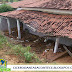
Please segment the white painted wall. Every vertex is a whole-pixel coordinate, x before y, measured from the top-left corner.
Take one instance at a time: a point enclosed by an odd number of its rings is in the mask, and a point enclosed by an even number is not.
[[[0,22],[0,30],[3,31],[8,30],[8,28],[7,19],[3,18],[2,18]],[[15,19],[11,18],[9,18],[11,26],[11,28],[13,28],[17,26],[16,21]]]
[[[72,45],[72,39],[65,37],[60,37],[59,39],[59,43],[62,44],[64,44],[68,46]],[[56,40],[56,37],[50,37],[47,39],[50,39],[54,41]]]

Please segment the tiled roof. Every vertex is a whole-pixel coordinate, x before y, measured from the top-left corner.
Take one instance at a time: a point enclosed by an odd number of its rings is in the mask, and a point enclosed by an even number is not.
[[[37,30],[37,32],[40,32],[50,36],[63,36],[64,37],[65,36],[69,38],[72,38],[72,16],[70,15],[57,15],[40,12],[32,11],[26,11],[22,10],[20,11],[15,11],[3,13],[0,13],[1,16],[5,16],[19,19],[23,22],[30,25],[31,26]]]
[[[10,5],[15,8],[22,7],[35,7],[49,9],[59,9],[72,10],[72,0],[25,0],[23,1],[15,2]]]
[[[40,5],[39,6],[39,7],[44,8],[45,8],[58,9],[59,9],[72,10],[72,0],[49,0],[49,1]]]
[[[14,2],[11,4],[10,4],[13,8],[24,7],[34,7],[38,5],[39,7],[41,0],[22,0],[24,1]],[[42,0],[42,1],[43,1],[44,0]],[[45,2],[44,1],[44,3],[45,3]],[[37,3],[38,3],[38,4],[37,5]]]

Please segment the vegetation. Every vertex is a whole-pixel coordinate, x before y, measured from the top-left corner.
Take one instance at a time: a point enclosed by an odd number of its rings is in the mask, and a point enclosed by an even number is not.
[[[13,47],[12,46],[8,41],[7,38],[0,34],[0,50],[4,48],[4,47],[9,48]]]
[[[35,54],[30,52],[31,47],[30,46],[24,47],[21,45],[16,45],[12,47],[10,53],[12,54],[19,55],[21,57],[25,58],[25,62],[29,63],[30,62],[34,62],[32,61],[36,62],[40,62],[36,55]]]
[[[10,6],[6,4],[4,4],[0,6],[0,13],[4,12],[13,11],[14,9]]]
[[[31,53],[27,51],[27,52],[24,53],[24,55],[26,62],[32,62],[33,53]]]
[[[30,52],[31,48],[30,46],[24,47],[21,45],[14,45],[8,42],[7,38],[0,34],[0,50],[7,49],[7,51],[8,49],[7,54],[12,54],[20,56],[20,58],[24,58],[24,62],[28,62],[26,63],[32,62],[36,62],[34,63],[39,62],[40,62],[38,58],[35,54],[36,53],[32,53]]]
[[[0,49],[2,49],[4,44],[8,43],[7,42],[6,38],[4,36],[0,35]]]

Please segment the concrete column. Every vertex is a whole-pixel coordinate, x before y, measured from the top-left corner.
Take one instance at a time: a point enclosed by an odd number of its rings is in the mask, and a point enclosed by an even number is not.
[[[21,39],[21,35],[20,28],[20,23],[18,19],[17,18],[17,23],[18,35],[18,39]]]
[[[54,49],[54,53],[56,53],[58,49],[59,42],[59,38],[56,38],[55,46]]]
[[[11,34],[11,30],[9,18],[7,18],[7,22],[8,26],[9,36]]]
[[[2,30],[2,26],[1,21],[2,23],[2,18],[0,18],[0,30]]]
[[[1,22],[1,17],[0,19],[0,24]]]

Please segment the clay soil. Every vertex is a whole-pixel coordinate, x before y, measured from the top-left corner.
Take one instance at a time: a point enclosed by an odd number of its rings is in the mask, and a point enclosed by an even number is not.
[[[20,41],[24,41],[25,42],[20,42],[23,46],[27,46],[30,45],[31,47],[31,52],[35,52],[35,53],[42,62],[43,63],[72,63],[72,59],[68,54],[67,52],[65,55],[64,55],[58,58],[53,61],[52,60],[52,59],[65,51],[63,47],[61,46],[63,45],[59,45],[59,49],[60,48],[58,52],[55,54],[53,53],[54,43],[55,45],[54,41],[49,40],[46,42],[44,42],[44,38],[41,38],[37,36],[30,34],[27,30],[25,31],[21,31],[21,33],[22,37]],[[19,57],[14,55],[5,55],[4,51],[2,51],[4,50],[0,51],[0,55],[3,55],[1,57],[7,58],[5,59],[9,61],[8,62],[18,63],[22,63],[23,61],[24,60],[20,61],[19,62]],[[8,34],[8,31],[5,32],[5,35],[9,37],[10,39],[13,38],[15,40],[17,40],[17,30],[16,29],[12,29],[12,31],[13,31],[11,35]],[[47,49],[48,49],[46,53],[45,50]]]

